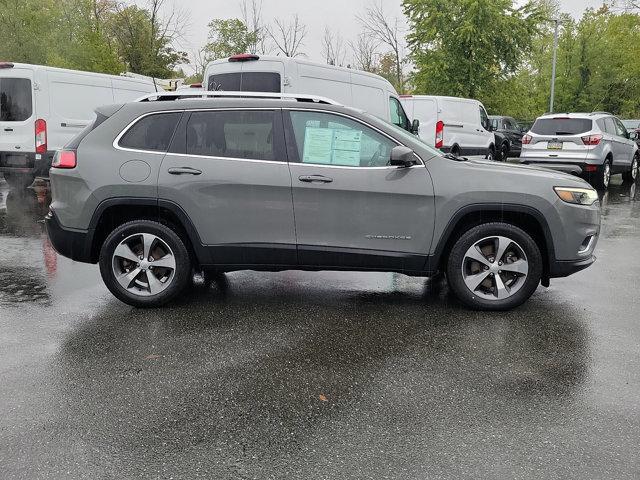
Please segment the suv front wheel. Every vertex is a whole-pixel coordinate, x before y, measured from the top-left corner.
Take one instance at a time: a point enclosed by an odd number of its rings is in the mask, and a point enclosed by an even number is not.
[[[115,229],[106,239],[101,249],[99,261],[101,275],[108,289],[123,302],[136,307],[159,307],[177,297],[189,283],[192,267],[188,251],[180,237],[168,226],[149,220],[136,220],[124,224]]]
[[[449,256],[446,267],[448,283],[456,296],[468,306],[481,310],[507,310],[518,306],[528,299],[536,289],[540,281],[542,273],[542,256],[536,243],[525,231],[513,225],[498,222],[479,225],[472,228],[462,235],[454,245]]]

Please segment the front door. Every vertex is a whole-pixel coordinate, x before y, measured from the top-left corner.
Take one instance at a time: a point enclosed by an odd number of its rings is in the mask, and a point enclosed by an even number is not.
[[[424,165],[402,168],[388,166],[391,150],[398,143],[375,129],[346,116],[332,113],[294,110],[289,112],[290,123],[287,128],[287,142],[292,180],[299,263],[304,266],[411,271],[420,271],[423,267],[431,244],[434,219],[434,203],[432,182]]]
[[[247,109],[243,110],[211,110],[186,112],[170,151],[164,159],[160,171],[158,189],[159,198],[177,203],[188,215],[212,258],[212,262],[219,265],[296,265],[296,254],[290,172],[287,165],[281,111],[277,109]]]

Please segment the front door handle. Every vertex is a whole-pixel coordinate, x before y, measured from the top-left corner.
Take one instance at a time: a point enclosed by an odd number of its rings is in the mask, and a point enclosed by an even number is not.
[[[184,175],[182,174],[198,175],[202,174],[202,171],[194,168],[188,167],[173,167],[175,168],[170,168],[168,169],[168,173],[174,175]]]
[[[309,183],[316,183],[314,182],[323,183],[330,183],[334,180],[332,178],[321,175],[302,175],[304,176],[299,176],[299,181]]]

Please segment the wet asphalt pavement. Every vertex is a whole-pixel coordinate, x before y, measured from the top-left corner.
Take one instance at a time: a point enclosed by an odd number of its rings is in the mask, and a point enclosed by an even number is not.
[[[102,284],[97,266],[74,263],[55,254],[40,223],[49,202],[46,184],[19,195],[0,181],[0,479],[73,478],[120,479],[131,478],[317,478],[405,479],[410,478],[640,478],[640,281],[640,189],[615,184],[603,199],[603,228],[593,267],[538,291],[522,308],[506,313],[470,312],[457,303],[442,284],[395,274],[281,272],[273,273],[238,272],[220,278],[209,291],[190,291],[179,302],[161,310],[136,310],[118,302]]]

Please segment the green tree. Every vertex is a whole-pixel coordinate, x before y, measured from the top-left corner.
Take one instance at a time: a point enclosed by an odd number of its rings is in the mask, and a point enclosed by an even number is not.
[[[210,60],[225,58],[237,54],[248,52],[259,40],[256,32],[250,32],[245,24],[241,19],[214,19],[208,25],[209,30],[208,41],[205,47],[205,56]]]
[[[497,80],[514,73],[521,64],[523,56],[531,50],[533,39],[545,14],[544,7],[530,2],[515,8],[513,0],[404,0],[403,6],[410,23],[411,31],[407,38],[417,70],[412,80],[417,91],[421,93],[444,94],[469,97],[478,97],[494,88]]]
[[[52,44],[48,34],[53,30],[60,15],[59,4],[53,0],[0,0],[0,53],[0,58],[16,62],[39,64],[46,64]]]

